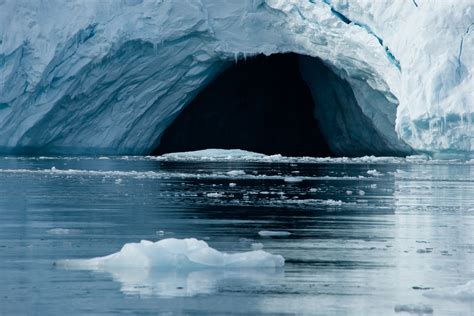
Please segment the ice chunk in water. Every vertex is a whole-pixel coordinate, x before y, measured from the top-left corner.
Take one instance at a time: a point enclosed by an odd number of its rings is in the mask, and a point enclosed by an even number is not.
[[[261,230],[263,231],[259,231],[258,234],[263,237],[267,237],[282,236],[287,236],[291,235],[291,233],[286,231],[275,231]]]
[[[52,229],[47,230],[48,235],[49,234],[56,235],[65,235],[77,232],[77,230],[62,228],[54,228]]]
[[[88,259],[74,259],[57,261],[56,265],[64,268],[81,269],[104,270],[119,268],[152,268],[156,270],[169,270],[174,269],[187,270],[191,271],[196,269],[209,268],[274,268],[284,266],[285,259],[280,255],[274,255],[264,251],[260,250],[230,254],[219,251],[211,247],[204,241],[193,238],[183,239],[168,238],[155,242],[143,240],[139,243],[128,243],[124,245],[120,251],[107,256]]]

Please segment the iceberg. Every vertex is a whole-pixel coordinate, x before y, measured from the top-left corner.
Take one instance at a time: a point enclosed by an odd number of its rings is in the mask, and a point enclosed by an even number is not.
[[[70,259],[60,260],[56,262],[56,266],[71,269],[100,270],[106,271],[125,268],[130,269],[148,269],[156,271],[167,271],[171,270],[188,271],[207,269],[237,269],[260,268],[276,268],[283,267],[285,262],[284,258],[280,255],[274,255],[262,250],[256,250],[238,253],[224,253],[212,248],[204,241],[193,238],[183,239],[167,238],[155,242],[144,240],[138,243],[128,243],[124,245],[120,251],[107,256],[88,259]]]
[[[317,119],[325,142],[335,155],[406,155],[415,151],[431,153],[452,152],[470,155],[474,147],[474,35],[474,7],[471,1],[437,1],[303,0],[205,0],[171,1],[127,0],[59,1],[0,0],[0,153],[40,153],[118,155],[149,154],[159,146],[163,133],[202,90],[234,63],[259,55],[293,53],[299,56],[299,70],[313,97]]]
[[[107,273],[117,282],[121,285],[121,292],[128,295],[169,297],[190,297],[217,292],[221,283],[230,280],[241,282],[248,284],[259,283],[268,279],[281,278],[284,270],[278,269],[284,265],[284,258],[279,255],[273,255],[262,250],[263,246],[252,246],[253,251],[229,254],[218,251],[208,246],[206,242],[192,238],[184,239],[169,238],[154,242],[143,240],[138,243],[126,243],[120,251],[107,256],[89,259],[70,259],[55,261],[55,267],[71,270],[90,270],[99,273]]]

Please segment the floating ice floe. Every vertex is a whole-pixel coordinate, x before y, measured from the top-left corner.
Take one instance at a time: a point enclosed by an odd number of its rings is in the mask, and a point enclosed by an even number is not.
[[[301,177],[285,177],[284,180],[285,182],[290,183],[295,183],[302,182],[303,180],[303,178]]]
[[[371,169],[367,171],[367,174],[374,176],[380,176],[384,175],[375,169]]]
[[[211,193],[207,193],[206,195],[207,197],[216,198],[220,198],[225,196],[225,194],[221,192],[220,193],[218,192],[213,192]]]
[[[229,176],[238,176],[245,175],[246,173],[245,171],[241,170],[232,170],[225,173]]]
[[[107,271],[111,269],[124,268],[132,268],[162,270],[171,270],[192,271],[197,269],[212,268],[275,268],[284,266],[285,260],[281,255],[274,255],[262,250],[258,250],[231,254],[222,252],[212,248],[204,241],[193,238],[183,239],[168,238],[155,242],[144,240],[138,243],[128,243],[124,245],[120,251],[107,256],[88,259],[69,259],[56,261],[56,265],[60,267],[72,269],[101,270]]]
[[[281,236],[279,237],[290,236],[291,234],[291,233],[287,231],[277,231],[261,230],[263,231],[259,231],[258,234],[263,237],[276,237]]]
[[[308,205],[318,205],[337,206],[341,206],[345,203],[340,200],[326,199],[289,199],[291,200],[286,200],[283,202],[287,204]]]
[[[57,235],[65,235],[77,232],[78,230],[73,229],[59,228],[48,229],[47,232],[48,234]]]

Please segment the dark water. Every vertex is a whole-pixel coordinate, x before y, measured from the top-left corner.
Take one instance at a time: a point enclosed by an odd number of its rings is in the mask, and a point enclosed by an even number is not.
[[[431,298],[425,295],[429,290],[462,285],[474,278],[474,165],[466,163],[432,163],[330,164],[227,162],[163,162],[148,159],[0,158],[0,315],[113,315],[124,314],[141,315],[200,314],[223,315],[234,314],[257,315],[403,315],[409,304],[426,305],[425,312],[437,315],[474,315],[474,302],[470,299]],[[91,258],[116,252],[126,243],[147,239],[154,241],[171,237],[178,238],[193,237],[205,240],[213,247],[224,252],[249,251],[254,243],[262,243],[265,251],[285,256],[286,264],[282,270],[210,271],[151,273],[145,271],[111,274],[91,271],[65,270],[53,265],[56,260],[68,258]],[[274,238],[259,237],[260,230],[279,230],[291,232],[290,236]]]

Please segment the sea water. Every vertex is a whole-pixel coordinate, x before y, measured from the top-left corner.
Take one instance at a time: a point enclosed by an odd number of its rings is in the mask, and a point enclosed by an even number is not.
[[[240,156],[230,155],[179,157],[0,157],[0,315],[85,315],[150,314],[220,315],[237,314],[260,315],[470,315],[474,314],[473,280],[474,275],[474,164],[469,161],[437,161],[424,158],[292,159],[276,156],[249,156],[244,153]],[[169,264],[164,270],[136,264],[148,259],[138,254],[130,256],[121,268],[71,268],[57,263],[72,259],[92,259],[117,253],[126,245],[186,238],[204,242],[217,253],[237,254],[256,251],[284,258],[284,266],[183,268]]]

